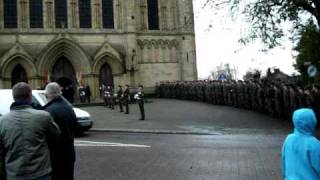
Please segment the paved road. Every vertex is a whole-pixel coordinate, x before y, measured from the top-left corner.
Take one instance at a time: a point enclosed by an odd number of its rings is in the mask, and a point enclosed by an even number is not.
[[[220,134],[232,134],[236,133],[241,134],[256,133],[289,132],[291,128],[289,123],[283,120],[275,119],[260,113],[224,106],[216,106],[199,102],[162,99],[151,99],[152,103],[148,103],[145,105],[146,113],[146,121],[139,121],[139,116],[138,105],[134,104],[130,105],[130,115],[125,115],[119,112],[117,106],[115,111],[102,106],[88,107],[82,108],[91,113],[92,117],[95,121],[94,129],[123,129],[132,130],[136,129],[143,130],[150,130],[181,131]]]
[[[120,114],[117,110],[111,110],[101,106],[83,108],[91,113],[92,117],[95,121],[94,129],[117,129],[128,130],[157,131],[161,130],[211,133],[216,135],[186,135],[131,133],[97,132],[92,131],[87,133],[82,137],[77,138],[76,145],[77,156],[76,175],[77,180],[182,180],[269,180],[280,180],[280,156],[282,143],[287,133],[291,131],[290,122],[274,119],[259,113],[229,107],[217,106],[196,102],[160,99],[152,99],[152,103],[147,103],[145,107],[147,115],[146,121],[139,121],[138,105],[130,105],[131,115]]]
[[[185,135],[123,134],[89,132],[85,137],[77,138],[76,145],[77,159],[75,175],[77,180],[165,180],[259,180],[274,180],[281,179],[280,172],[280,152],[282,142],[285,136],[284,134],[256,135],[217,135],[207,136]]]

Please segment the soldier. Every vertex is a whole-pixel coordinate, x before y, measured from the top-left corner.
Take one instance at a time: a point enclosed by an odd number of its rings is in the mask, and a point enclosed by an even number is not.
[[[123,104],[122,106],[123,100],[123,96],[122,98],[123,92],[122,87],[123,86],[119,85],[118,86],[117,97],[116,95],[119,104],[120,112],[123,112]]]
[[[140,120],[145,120],[144,102],[144,97],[143,86],[141,85],[139,85],[137,93],[134,95],[136,96],[134,96],[138,103],[141,117]]]
[[[282,104],[282,91],[280,91],[280,90],[275,84],[273,87],[274,95],[275,107],[274,105],[275,109],[274,107],[275,114],[275,118],[276,116],[277,118],[281,117],[283,112],[282,107],[283,107]]]
[[[289,89],[290,105],[290,114],[289,112],[290,116],[297,108],[297,103],[296,94],[297,94],[293,86],[294,85],[290,86],[289,85]]]
[[[129,106],[130,96],[129,85],[125,85],[125,89],[123,93],[123,104],[125,105],[126,111],[125,109],[125,114],[129,114]]]
[[[110,109],[114,109],[115,100],[114,97],[114,90],[111,86],[107,86],[109,87],[109,92],[108,97],[109,107]]]
[[[289,89],[287,85],[285,83],[282,87],[282,96],[283,108],[283,112],[282,117],[286,119],[286,120],[290,120],[290,98]]]
[[[320,108],[319,110],[320,102],[320,93],[318,85],[313,85],[311,92],[311,93],[313,97],[312,109],[313,109],[317,117],[318,120],[319,118],[319,112]]]
[[[243,105],[244,107],[244,102],[243,104],[244,98],[243,99],[244,90],[244,86],[242,81],[240,79],[237,84],[237,93],[238,107],[240,108],[244,108]]]
[[[263,88],[261,83],[258,83],[257,87],[257,91],[258,105],[258,111],[262,112],[260,113],[265,112],[265,108],[264,104],[265,106],[265,101],[264,101],[265,99],[264,88]]]
[[[312,95],[310,90],[308,89],[310,88],[305,88],[304,92],[305,102],[305,107],[310,108],[312,108],[313,103],[314,99]]]
[[[300,86],[296,86],[296,94],[297,104],[297,108],[301,108],[304,107],[305,103],[305,99],[303,90]]]
[[[106,108],[107,107],[111,106],[109,105],[110,101],[109,103],[110,90],[110,86],[106,86],[108,87],[104,88],[103,95],[104,100]]]

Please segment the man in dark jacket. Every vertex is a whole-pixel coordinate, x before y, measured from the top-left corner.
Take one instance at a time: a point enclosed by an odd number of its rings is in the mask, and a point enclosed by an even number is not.
[[[89,104],[90,102],[91,92],[89,84],[86,84],[85,89],[85,98],[86,96],[85,101],[87,101]]]
[[[48,104],[44,106],[44,110],[49,112],[55,121],[58,125],[61,131],[61,137],[57,140],[50,140],[49,145],[52,167],[53,170],[52,173],[53,180],[74,180],[74,167],[75,159],[74,140],[74,136],[77,123],[76,116],[71,105],[65,100],[61,97],[61,93],[60,86],[56,83],[50,83],[46,86],[45,93],[49,102]]]

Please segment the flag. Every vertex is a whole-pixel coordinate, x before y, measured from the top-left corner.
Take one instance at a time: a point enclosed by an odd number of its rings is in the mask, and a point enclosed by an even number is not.
[[[82,72],[78,72],[80,73],[77,73],[77,79],[80,86],[83,85],[84,82],[83,81]]]
[[[49,83],[50,81],[50,77],[48,69],[45,69],[45,84]]]

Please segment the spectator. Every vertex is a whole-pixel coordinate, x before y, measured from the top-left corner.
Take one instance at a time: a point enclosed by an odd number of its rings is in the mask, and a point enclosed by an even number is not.
[[[48,99],[48,104],[44,106],[44,110],[48,111],[53,117],[55,122],[57,123],[61,130],[61,134],[60,138],[55,141],[49,141],[49,146],[52,165],[52,180],[74,180],[74,167],[75,159],[74,140],[74,136],[77,123],[76,116],[71,105],[61,97],[61,93],[60,86],[56,83],[50,83],[46,86],[45,93]]]
[[[12,91],[14,102],[10,108],[10,112],[0,119],[0,179],[6,179],[10,180],[15,179],[27,179],[44,180],[51,179],[51,170],[50,155],[47,140],[49,138],[53,139],[58,137],[60,135],[60,131],[58,127],[54,122],[50,114],[44,111],[32,109],[31,105],[32,99],[32,91],[29,85],[23,82],[15,84]]]
[[[79,88],[79,92],[80,102],[83,103],[85,102],[86,95],[85,88],[81,85]]]
[[[89,84],[86,84],[85,89],[85,100],[86,98],[85,102],[86,100],[89,104],[90,102],[91,92]]]
[[[284,179],[288,180],[291,179],[302,179],[315,180],[320,179],[320,143],[313,135],[316,125],[317,121],[313,110],[304,108],[303,109],[299,109],[294,112],[293,115],[294,132],[287,136],[282,148],[282,170]]]

